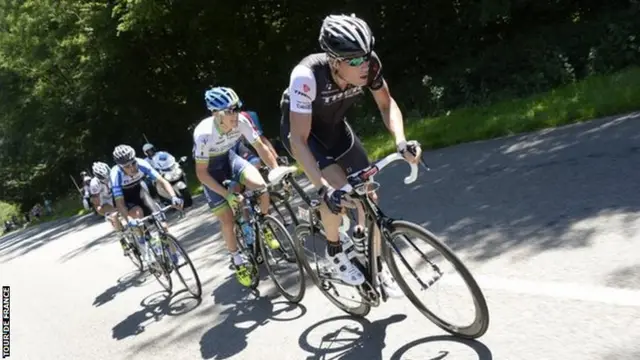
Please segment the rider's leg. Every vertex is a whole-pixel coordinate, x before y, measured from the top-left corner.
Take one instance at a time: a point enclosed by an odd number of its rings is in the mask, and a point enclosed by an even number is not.
[[[203,185],[204,192],[209,206],[213,214],[220,221],[222,237],[225,243],[227,249],[232,258],[233,263],[236,268],[236,276],[238,280],[242,285],[247,286],[251,285],[251,275],[248,271],[245,265],[246,261],[238,248],[236,237],[234,230],[235,223],[233,213],[226,200],[217,193],[210,189],[205,185]]]
[[[240,172],[240,182],[245,185],[248,189],[253,190],[264,188],[266,188],[266,183],[264,179],[257,168],[248,163],[242,164],[243,159],[235,159],[232,165],[236,168],[243,168]],[[260,210],[262,215],[267,215],[269,211],[270,203],[269,191],[264,191],[258,199]],[[271,249],[278,249],[280,246],[279,242],[276,240],[270,229],[265,228],[263,233],[265,242]]]
[[[342,219],[341,215],[333,214],[328,208],[326,204],[322,202],[319,210],[327,242],[326,254],[336,274],[345,282],[351,285],[360,285],[366,280],[361,271],[349,260],[342,247],[341,237],[345,236],[340,234],[339,229]],[[333,188],[338,189],[347,183],[345,172],[341,167],[336,164],[335,159],[319,140],[312,133],[307,140],[311,152],[316,160],[322,175]],[[282,142],[286,150],[295,158],[291,150],[288,135],[282,137]]]
[[[349,148],[341,154],[336,156],[336,161],[343,169],[347,169],[348,174],[354,173],[365,168],[370,165],[366,152],[359,139],[353,132],[348,124],[345,121],[345,138],[339,143],[346,143],[350,144]],[[389,272],[382,267],[381,259],[379,256],[377,260],[377,269],[379,273],[379,279],[387,294],[391,297],[402,297],[403,293]],[[363,204],[359,201],[355,201],[358,215],[357,223],[358,223],[353,235],[356,240],[364,241],[365,234],[364,232],[366,219]],[[381,255],[381,236],[380,229],[374,225],[373,230],[373,243],[378,255]],[[368,194],[372,200],[377,203],[378,199],[376,192]]]
[[[141,183],[139,196],[142,202],[141,206],[144,212],[144,216],[148,216],[152,214],[161,210],[160,205],[154,200],[148,187],[145,183]],[[160,214],[160,223],[164,230],[168,232],[168,225],[164,214]]]

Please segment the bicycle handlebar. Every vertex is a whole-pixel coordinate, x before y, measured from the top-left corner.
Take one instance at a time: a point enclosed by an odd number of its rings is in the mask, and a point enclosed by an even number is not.
[[[410,174],[404,178],[404,183],[409,184],[414,183],[418,176],[418,164],[411,164],[404,158],[402,154],[396,152],[388,155],[370,166],[348,176],[348,184],[339,189],[348,193],[353,192],[353,186],[368,181],[373,176],[392,163],[398,161],[406,161],[410,166]],[[424,166],[427,171],[430,170],[422,158],[420,158],[420,163]]]
[[[159,214],[165,212],[174,206],[172,205],[167,205],[159,210],[152,213],[152,214],[142,218],[143,219],[139,219],[139,221],[140,225]]]

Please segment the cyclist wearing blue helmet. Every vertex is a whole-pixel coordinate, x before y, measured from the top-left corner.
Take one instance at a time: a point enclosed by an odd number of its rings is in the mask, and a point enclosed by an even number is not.
[[[224,240],[236,266],[236,277],[243,286],[251,285],[251,277],[246,266],[246,260],[238,250],[234,230],[234,219],[230,206],[236,205],[240,199],[221,184],[226,180],[233,180],[241,183],[250,189],[256,189],[267,185],[257,169],[233,150],[243,136],[258,153],[263,162],[272,169],[277,167],[276,159],[260,137],[249,119],[241,113],[242,102],[234,90],[227,87],[215,87],[205,92],[205,102],[212,115],[204,119],[195,127],[193,135],[197,177],[202,184],[210,208],[220,221]],[[260,196],[260,207],[263,214],[268,214],[269,202],[268,192]],[[265,242],[271,249],[277,249],[280,245],[269,231],[265,235]]]

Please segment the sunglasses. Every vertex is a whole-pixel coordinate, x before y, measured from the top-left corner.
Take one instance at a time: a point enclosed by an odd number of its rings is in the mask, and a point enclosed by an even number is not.
[[[137,167],[137,161],[135,160],[131,161],[131,162],[121,165],[122,168],[133,168]]]
[[[239,113],[242,111],[241,106],[237,105],[231,108],[219,111],[218,112],[219,115],[234,114]],[[214,112],[215,114],[215,111]]]
[[[346,61],[348,65],[352,67],[356,67],[362,65],[362,64],[370,59],[370,54],[369,54],[359,57],[347,59],[344,59],[344,61]]]

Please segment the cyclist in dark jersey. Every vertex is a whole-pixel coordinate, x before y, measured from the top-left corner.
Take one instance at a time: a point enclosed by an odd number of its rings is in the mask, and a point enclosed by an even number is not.
[[[352,15],[330,15],[324,19],[320,32],[319,43],[324,52],[310,55],[304,58],[292,71],[288,88],[284,92],[281,102],[281,139],[286,149],[299,163],[324,200],[321,215],[328,242],[327,255],[342,280],[353,285],[363,284],[365,277],[348,259],[342,248],[343,237],[348,236],[339,232],[342,190],[337,190],[347,184],[346,176],[367,167],[370,163],[365,150],[345,118],[346,111],[362,96],[366,87],[371,91],[381,113],[384,123],[394,137],[397,149],[409,162],[416,163],[420,157],[420,149],[415,142],[407,142],[404,133],[402,115],[383,77],[381,61],[373,50],[374,38],[366,22]],[[380,281],[390,296],[399,297],[402,293],[387,269],[380,269]],[[363,237],[363,210],[358,208],[358,224],[354,236]],[[376,237],[380,232],[376,227]]]

